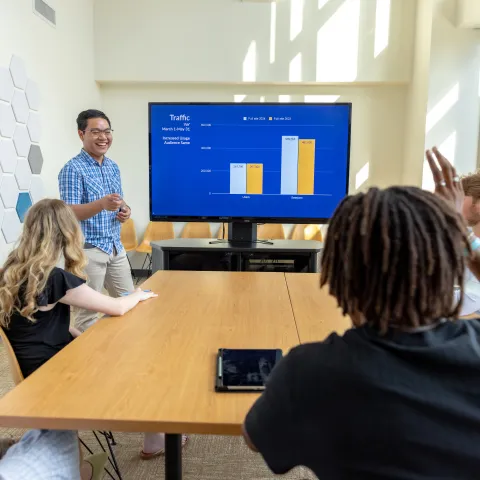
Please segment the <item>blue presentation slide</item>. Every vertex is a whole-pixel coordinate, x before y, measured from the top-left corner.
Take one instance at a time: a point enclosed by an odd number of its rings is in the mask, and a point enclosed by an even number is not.
[[[153,217],[178,216],[269,218],[328,219],[347,192],[349,155],[350,105],[340,104],[150,104],[151,213]]]

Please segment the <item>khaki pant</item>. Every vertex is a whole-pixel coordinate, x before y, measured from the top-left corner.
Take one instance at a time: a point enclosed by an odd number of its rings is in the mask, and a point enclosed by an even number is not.
[[[83,250],[89,261],[85,269],[88,286],[101,293],[104,286],[111,297],[118,297],[123,293],[132,292],[134,287],[126,252],[125,251],[117,255],[114,254],[110,255],[97,248],[92,248]],[[92,325],[97,321],[98,312],[82,309],[76,309],[75,314],[75,326],[82,332]]]

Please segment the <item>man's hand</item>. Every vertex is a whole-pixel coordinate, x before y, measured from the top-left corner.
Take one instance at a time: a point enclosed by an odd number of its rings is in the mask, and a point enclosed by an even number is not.
[[[116,219],[117,218],[121,224],[125,222],[130,218],[131,214],[131,209],[125,203],[117,215]]]
[[[438,150],[435,146],[432,150],[426,150],[426,157],[430,167],[435,184],[435,193],[451,204],[460,215],[462,215],[462,209],[465,195],[464,194],[463,187],[454,167]],[[440,169],[438,167],[435,160],[439,163]]]
[[[104,196],[101,200],[103,209],[106,210],[111,211],[115,211],[120,209],[123,204],[123,200],[119,194],[113,193],[115,194],[111,194]]]

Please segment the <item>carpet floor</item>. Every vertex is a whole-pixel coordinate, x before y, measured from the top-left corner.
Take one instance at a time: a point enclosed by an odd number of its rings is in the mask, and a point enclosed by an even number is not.
[[[184,480],[271,480],[277,478],[288,480],[312,480],[317,478],[305,468],[297,468],[285,476],[279,477],[272,474],[261,457],[248,449],[241,438],[237,437],[214,436],[208,435],[192,435],[183,452],[183,462]],[[160,480],[164,478],[164,456],[148,461],[141,460],[138,455],[142,445],[142,434],[122,433],[114,433],[117,444],[114,448],[115,454],[124,480]],[[12,389],[13,385],[4,348],[0,344],[0,397]],[[91,432],[81,432],[81,437],[94,452],[101,451]],[[0,429],[0,436],[11,436],[18,439],[22,434],[22,430]]]

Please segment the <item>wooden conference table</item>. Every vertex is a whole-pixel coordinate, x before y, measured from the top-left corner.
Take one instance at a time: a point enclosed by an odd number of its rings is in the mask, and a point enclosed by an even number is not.
[[[244,417],[258,395],[252,394],[219,394],[214,391],[215,355],[219,348],[281,348],[285,352],[301,342],[320,340],[334,330],[342,332],[348,325],[332,298],[318,288],[318,274],[200,272],[159,271],[143,285],[158,293],[158,297],[142,303],[123,317],[106,318],[96,324],[0,400],[0,426],[12,427],[56,429],[166,432],[166,461],[165,479],[176,480],[181,478],[181,433],[240,435]]]

